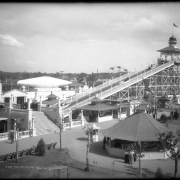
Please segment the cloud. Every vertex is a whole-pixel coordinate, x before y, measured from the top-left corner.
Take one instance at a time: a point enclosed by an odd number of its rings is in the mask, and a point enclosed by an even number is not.
[[[16,47],[25,47],[22,43],[16,40],[16,39],[9,35],[4,35],[0,34],[0,42],[1,42],[6,45]]]

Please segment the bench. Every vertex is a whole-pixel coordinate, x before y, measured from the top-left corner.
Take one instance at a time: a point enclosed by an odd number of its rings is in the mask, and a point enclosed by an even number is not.
[[[57,143],[57,142],[54,143],[46,144],[46,147],[49,151],[51,148],[52,147],[54,149]]]
[[[37,152],[37,147],[32,147],[34,148],[30,148],[28,154],[30,155]]]
[[[16,152],[8,154],[7,154],[3,156],[2,160],[5,161],[9,159],[13,159],[16,158]]]
[[[27,150],[23,150],[18,152],[18,156],[21,157],[24,155],[29,155],[30,149],[25,149]]]

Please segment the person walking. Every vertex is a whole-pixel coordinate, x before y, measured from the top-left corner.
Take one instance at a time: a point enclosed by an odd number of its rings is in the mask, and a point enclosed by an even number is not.
[[[11,134],[11,144],[14,143],[14,131],[12,131]]]
[[[106,137],[104,137],[103,142],[103,149],[105,149],[106,139]]]

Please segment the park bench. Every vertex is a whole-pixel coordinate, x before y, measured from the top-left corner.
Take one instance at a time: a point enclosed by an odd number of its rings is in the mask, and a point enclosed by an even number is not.
[[[32,147],[34,148],[30,148],[29,151],[29,155],[30,155],[37,152],[37,147]]]
[[[14,159],[16,157],[16,153],[14,153],[16,152],[12,153],[1,156],[3,161],[5,161],[9,159]]]
[[[51,148],[52,147],[54,149],[57,143],[58,142],[53,142],[55,143],[46,144],[46,147],[49,151]]]
[[[19,157],[22,157],[24,155],[29,155],[30,151],[30,149],[26,149],[26,150],[19,151],[18,153]]]

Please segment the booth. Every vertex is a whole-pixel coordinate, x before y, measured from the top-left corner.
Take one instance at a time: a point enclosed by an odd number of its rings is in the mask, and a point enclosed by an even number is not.
[[[94,142],[98,142],[98,139],[99,129],[101,129],[99,126],[98,128],[94,122],[92,126],[93,132],[92,138]]]

